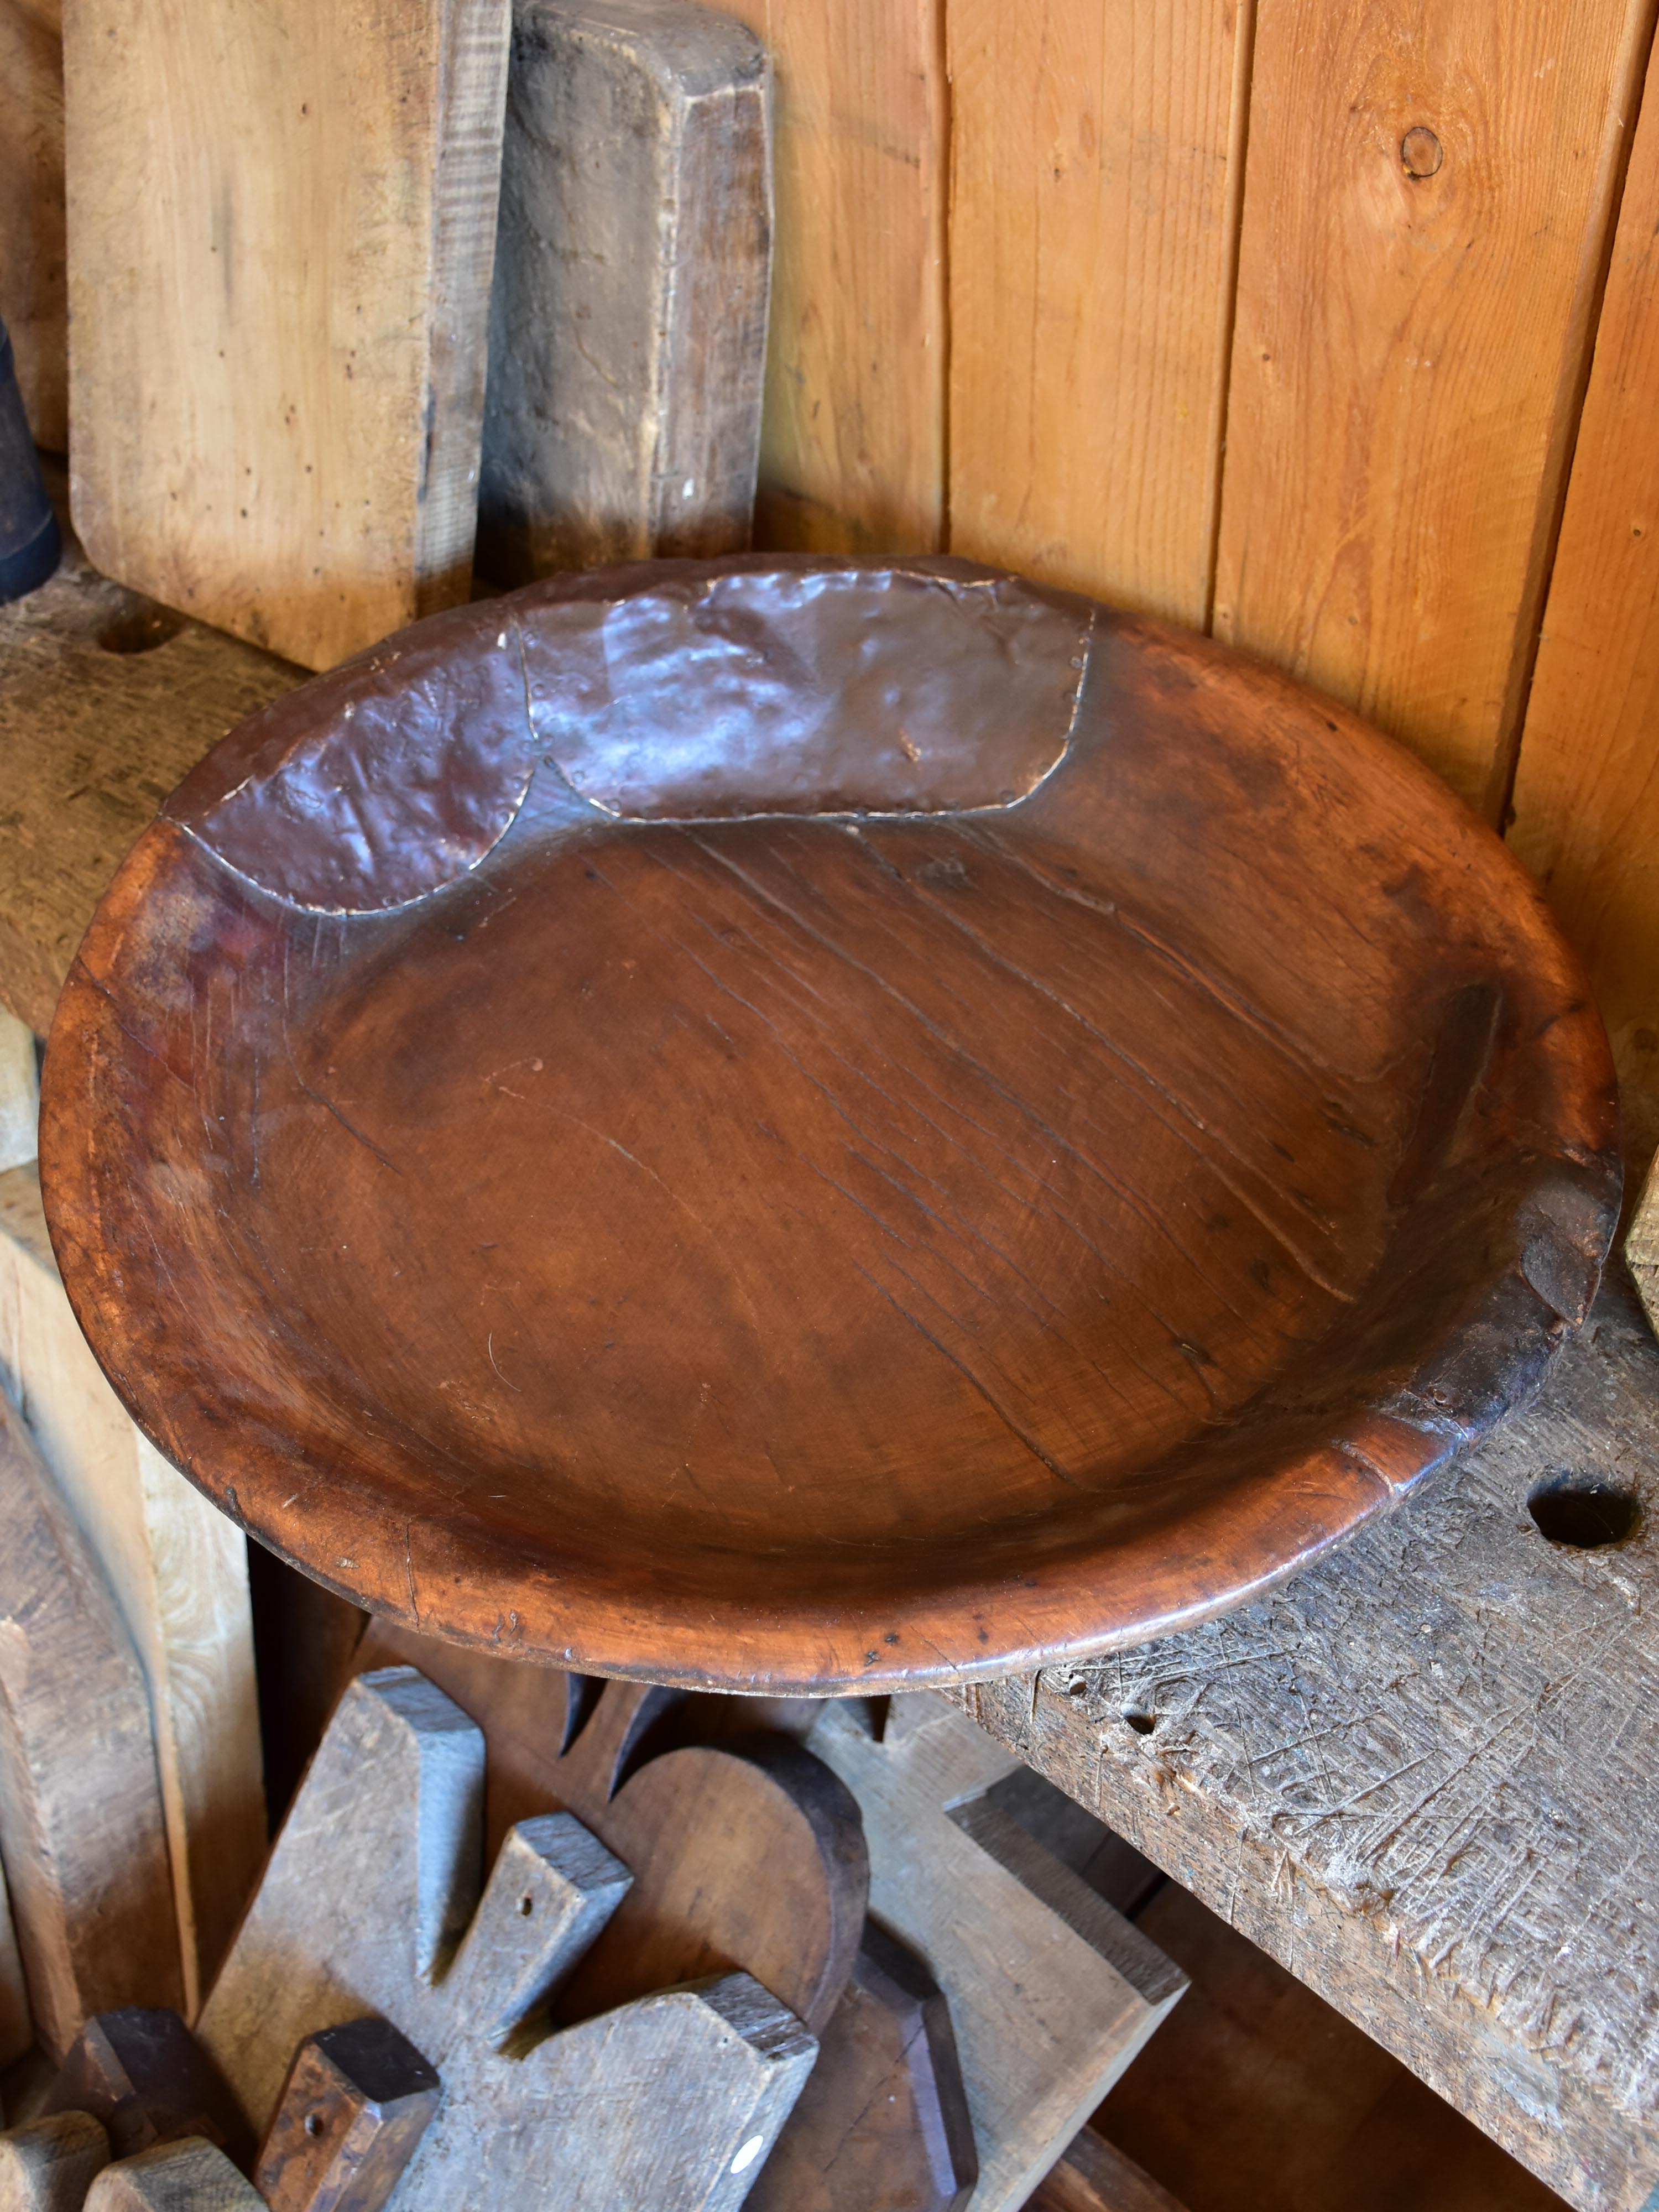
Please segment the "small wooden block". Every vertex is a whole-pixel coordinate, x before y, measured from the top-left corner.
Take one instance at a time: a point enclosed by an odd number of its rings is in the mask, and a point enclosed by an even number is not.
[[[713,555],[747,544],[758,460],[771,240],[769,67],[762,45],[743,24],[689,0],[520,0],[515,10],[491,326],[479,518],[479,565],[499,582],[521,584],[550,571],[660,555]]]
[[[857,1713],[830,1701],[810,1739],[811,1747],[837,1770],[860,1802],[871,1853],[871,1911],[925,1956],[949,2002],[980,2161],[974,2212],[1015,2212],[1184,1989],[1185,1978],[1168,1959],[985,1794],[1019,1763],[936,1696],[926,1692],[893,1697],[879,1740]]]
[[[106,2167],[94,2179],[85,2201],[85,2212],[267,2212],[261,2197],[221,2150],[201,2138],[193,2138],[155,2148]]]
[[[179,2002],[182,1994],[178,1935],[147,1692],[112,1599],[19,1416],[0,1394],[0,1845],[36,2031],[52,2053],[64,2053],[89,2014],[134,2000]]]
[[[233,2096],[209,2057],[176,2012],[137,2006],[102,2013],[88,2021],[66,2055],[47,2098],[47,2112],[81,2112],[95,2117],[108,2135],[112,2156],[118,2160],[182,2137],[201,2136],[240,2158],[252,2147]]]
[[[391,2022],[374,2016],[308,2036],[301,2044],[254,2170],[254,2181],[272,2212],[380,2212],[438,2106],[441,2084],[435,2070]]]
[[[812,2074],[747,2201],[750,2212],[959,2212],[971,2196],[978,2170],[971,2124],[945,1999],[917,1958],[872,1922],[839,2006],[826,2029]]]
[[[34,2120],[0,2136],[0,2212],[80,2212],[93,2179],[109,2162],[111,2153],[106,2131],[95,2118],[84,2112],[64,2112]]]
[[[1029,2212],[1185,2212],[1185,2208],[1152,2178],[1091,2128],[1081,2130],[1030,2201]]]

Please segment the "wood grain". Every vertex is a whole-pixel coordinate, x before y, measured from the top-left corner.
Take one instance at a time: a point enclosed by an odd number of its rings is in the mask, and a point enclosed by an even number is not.
[[[1102,1663],[961,1693],[984,1724],[1402,2060],[1581,2212],[1641,2212],[1654,2185],[1653,2130],[1659,2103],[1659,2028],[1644,2000],[1659,1971],[1655,1669],[1659,1667],[1659,1487],[1655,1431],[1659,1349],[1626,1285],[1612,1281],[1534,1409],[1460,1460],[1415,1505],[1269,1597],[1220,1622]],[[1527,1509],[1529,1494],[1562,1470],[1634,1499],[1638,1518],[1626,1540],[1589,1550],[1547,1542]]]
[[[441,2101],[441,2085],[434,2069],[389,2021],[373,2016],[308,2035],[300,2044],[252,2173],[269,2212],[381,2212]]]
[[[467,598],[473,538],[507,59],[509,0],[423,0],[389,13],[374,0],[316,0],[273,13],[246,0],[70,1],[65,13],[74,515],[92,559],[106,574],[311,667],[328,666],[422,613]]]
[[[772,223],[769,62],[757,39],[729,16],[686,0],[521,0],[514,18],[480,487],[479,565],[495,582],[519,585],[554,570],[641,557],[716,555],[748,545],[755,493],[765,360]]]
[[[0,1002],[41,1036],[49,1028],[58,991],[96,900],[119,859],[176,782],[229,726],[299,682],[301,671],[100,578],[70,534],[58,573],[38,592],[0,609],[0,745],[6,764],[6,803],[0,809]],[[65,480],[54,470],[48,477],[61,501]]]
[[[1193,636],[960,562],[866,567],[764,556],[567,577],[447,616],[266,710],[203,763],[131,856],[82,950],[46,1056],[41,1174],[66,1283],[112,1379],[161,1451],[281,1554],[407,1626],[599,1672],[781,1693],[911,1685],[1141,1638],[1254,1593],[1381,1510],[1526,1392],[1587,1302],[1618,1203],[1609,1062],[1579,974],[1516,863],[1407,754],[1280,678]]]
[[[738,0],[726,9],[757,32],[773,62],[775,90],[775,247],[756,530],[757,545],[818,551],[927,552],[942,542],[945,455],[946,315],[945,282],[947,84],[943,46],[944,0],[850,0],[826,8],[817,0]]]
[[[1653,22],[1651,0],[1553,0],[1496,10],[1480,0],[1358,0],[1348,7],[1297,0],[1264,13],[1256,39],[1215,607],[1215,633],[1292,671],[1402,738],[1495,820],[1508,782],[1632,112]],[[1411,174],[1401,150],[1409,131],[1431,131],[1441,158]]]
[[[66,2050],[88,2014],[126,2002],[177,2002],[182,1986],[164,1826],[144,1685],[112,1600],[15,1410],[0,1395],[0,1845],[37,2036],[54,2056]]]
[[[63,2112],[21,2124],[0,2135],[0,2212],[81,2212],[93,2178],[109,2160],[109,2147],[102,2127],[89,2114]]]
[[[567,1812],[515,1826],[479,1895],[484,1740],[459,1709],[410,1668],[362,1676],[349,1687],[276,1847],[258,1894],[203,2015],[198,2032],[256,2123],[275,2106],[299,2036],[375,2011],[393,2023],[439,2072],[445,2095],[391,2199],[391,2212],[483,2212],[551,2190],[575,2212],[646,2203],[674,2212],[725,2212],[742,2200],[737,2179],[763,2159],[810,2069],[817,2045],[791,2013],[746,1973],[708,1978],[550,2034],[545,2004],[617,1909],[629,1887],[629,1870]]]
[[[27,1987],[5,1882],[3,1867],[0,1865],[0,2066],[8,2065],[29,2049],[33,2041],[33,2030],[29,2011]]]
[[[1659,383],[1659,60],[1651,64],[1632,154],[1521,747],[1509,842],[1545,884],[1553,907],[1585,961],[1613,1040],[1632,1150],[1643,1158],[1659,1144],[1659,426],[1650,397]]]
[[[1151,1944],[1031,1838],[985,1802],[985,1790],[1008,1771],[1008,1759],[937,1698],[926,1695],[894,1698],[879,1741],[854,1705],[829,1702],[809,1741],[859,1798],[871,1851],[871,1911],[925,1957],[948,2002],[973,2129],[980,2177],[969,2201],[975,2212],[1018,2212],[1062,2147],[1179,1996],[1185,1980]]]
[[[1091,2127],[1079,2131],[1030,2200],[1029,2212],[1186,2212],[1178,2200]]]
[[[37,443],[58,454],[67,449],[67,358],[64,227],[64,100],[61,0],[0,0],[0,317],[10,334],[25,410]]]
[[[33,1166],[0,1175],[0,1369],[29,1421],[35,1442],[112,1589],[147,1684],[185,1981],[184,2004],[192,2014],[216,1969],[257,1877],[266,1840],[246,1545],[239,1532],[173,1469],[137,1429],[108,1386],[74,1319],[52,1255]]]
[[[86,2212],[264,2212],[263,2199],[221,2150],[204,2140],[195,2139],[162,2145],[106,2167],[93,2182],[86,2199]]]
[[[1152,9],[1132,0],[952,0],[947,15],[951,98],[950,544],[953,550],[1203,628],[1209,613],[1253,11],[1252,0],[1176,0]]]

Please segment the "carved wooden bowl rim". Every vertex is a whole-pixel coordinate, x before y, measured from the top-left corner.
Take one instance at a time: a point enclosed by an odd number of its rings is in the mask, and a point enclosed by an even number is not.
[[[1620,1173],[1608,1048],[1581,975],[1530,881],[1486,827],[1411,757],[1344,710],[1208,641],[973,564],[757,556],[569,576],[423,622],[252,716],[191,772],[121,867],[78,953],[49,1042],[40,1142],[48,1218],[69,1296],[115,1390],[161,1450],[252,1534],[333,1589],[415,1628],[590,1671],[732,1688],[838,1692],[1020,1671],[1143,1641],[1249,1599],[1343,1540],[1527,1395],[1591,1298],[1616,1220]],[[1241,1348],[1273,1328],[1292,1352],[1213,1355],[1177,1321],[1112,1429],[1077,1383],[1096,1348],[1036,1256],[1037,1322],[998,1257],[982,1359],[934,1282],[927,1330],[884,1278],[895,1231],[878,1223],[859,1269],[895,1312],[811,1384],[786,1316],[748,1379],[787,1426],[776,1503],[757,1490],[744,1393],[728,1378],[685,1399],[674,1342],[625,1344],[630,1381],[562,1425],[525,1317],[450,1356],[446,1316],[501,1288],[434,1226],[447,1175],[493,1223],[508,1164],[532,1212],[566,1150],[525,1138],[504,1080],[474,1114],[453,1108],[453,1058],[523,1011],[627,948],[582,923],[573,871],[586,854],[659,903],[675,854],[756,880],[787,856],[822,914],[865,916],[890,892],[918,1000],[963,944],[994,1057],[1006,1007],[975,917],[994,914],[1068,973],[1019,972],[1032,1097],[1058,1117],[1083,1112],[1029,993],[1053,996],[1075,1054],[1132,1054],[1082,1018],[1121,992],[1152,1059],[1179,1032],[1214,1097],[1203,1112],[1137,1071],[1116,1140],[1156,1164],[1170,1126],[1186,1146],[1176,1186],[1112,1198],[1212,1238],[1204,1263],[1103,1253],[1127,1285],[1111,1342],[1144,1364],[1156,1301],[1213,1310]],[[592,1184],[623,1196],[570,1215],[599,1303],[622,1279],[678,1283],[672,1318],[711,1365],[737,1325],[720,1319],[740,1237],[770,1263],[768,1185],[733,1169],[749,1062],[730,1037],[732,1116],[654,1096],[653,1127],[720,1157],[696,1192],[732,1194],[724,1245],[663,1228],[611,1153],[683,1199],[623,1143],[588,1061],[613,1050],[648,1091],[641,1017],[586,1014],[570,998],[551,1076]],[[1229,1255],[1246,1230],[1195,1195],[1224,1170],[1264,1217],[1283,1203],[1333,1268],[1253,1260],[1259,1311]],[[730,1489],[705,1443],[669,1468],[658,1430],[711,1394],[732,1434]],[[840,948],[852,1055],[887,1018]],[[1314,1110],[1275,1070],[1303,1034],[1333,1093]],[[562,969],[513,902],[529,885],[575,948]],[[1275,1113],[1309,1151],[1311,1196],[1267,1158]],[[1004,1112],[1018,1070],[972,1074],[988,1121]],[[813,1407],[837,1462],[796,1481],[789,1450],[811,1455]],[[890,1457],[857,1364],[895,1409]],[[915,1268],[944,1267],[944,1231],[917,1231]],[[833,1330],[839,1297],[823,1291],[811,1327]],[[1053,1375],[1018,1368],[1039,1339]]]

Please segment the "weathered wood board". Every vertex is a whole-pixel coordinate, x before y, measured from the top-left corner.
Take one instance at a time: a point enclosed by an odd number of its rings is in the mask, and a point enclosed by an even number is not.
[[[478,566],[496,582],[516,586],[552,571],[641,558],[741,550],[749,539],[758,459],[772,233],[769,70],[763,47],[744,25],[693,0],[520,0],[514,14],[479,495]]]
[[[315,0],[272,11],[246,0],[68,0],[64,25],[73,507],[78,532],[97,566],[125,584],[312,667],[327,667],[423,612],[466,599],[471,579],[510,0],[417,0],[390,12],[372,0]]]
[[[1259,1603],[1211,1625],[1089,1667],[952,1693],[981,1723],[1385,2045],[1582,2212],[1642,2212],[1659,2179],[1659,2021],[1649,2006],[1659,1960],[1659,1349],[1624,1284],[1608,1280],[1586,1331],[1568,1347],[1535,1407],[1446,1471],[1412,1508]],[[1625,1540],[1587,1550],[1547,1542],[1529,1515],[1528,1497],[1562,1475],[1633,1500],[1638,1518]]]
[[[1651,401],[1659,383],[1659,52],[1655,52],[1635,132],[1528,706],[1514,792],[1510,842],[1545,884],[1552,904],[1586,963],[1614,1047],[1632,1156],[1644,1159],[1659,1144],[1659,806],[1652,772],[1659,714],[1659,414]]]
[[[64,228],[63,70],[60,0],[0,0],[0,318],[10,333],[25,411],[37,443],[56,453],[67,448],[67,359]]]
[[[1030,2199],[1029,2212],[1185,2212],[1179,2202],[1143,2170],[1091,2128],[1083,2129]]]
[[[823,552],[912,552],[938,550],[942,542],[945,458],[946,360],[945,246],[949,95],[939,0],[727,0],[728,11],[750,26],[766,46],[775,73],[776,241],[756,525],[757,544]]]
[[[1496,822],[1506,794],[1626,135],[1653,19],[1648,0],[1537,0],[1525,8],[1492,8],[1486,0],[1370,0],[1360,7],[1295,0],[1257,13],[1214,613],[1215,634],[1284,665],[1402,738]]]
[[[930,1692],[894,1697],[879,1740],[859,1706],[829,1702],[808,1742],[840,1775],[860,1802],[871,1856],[871,1911],[924,1956],[949,2002],[980,2166],[971,2212],[1018,2212],[1054,2158],[1179,1996],[1186,1980],[1148,1941],[984,1796],[1012,1762]]]
[[[94,2181],[86,2198],[86,2212],[264,2212],[264,2200],[220,2149],[204,2139],[196,2138],[157,2147],[106,2167]]]
[[[6,1888],[3,1867],[0,1865],[0,2068],[9,2064],[28,2049],[34,2038],[22,1965]]]
[[[22,1408],[34,1441],[112,1592],[147,1685],[185,1974],[184,2008],[192,2012],[222,1956],[255,1881],[266,1842],[245,1538],[152,1448],[117,1401],[79,1330],[58,1278],[45,1227],[35,1170],[27,1164],[0,1176],[0,1374]]]
[[[130,2002],[178,2004],[182,1993],[178,1936],[147,1692],[116,1606],[17,1413],[0,1395],[0,1846],[36,2033],[54,2054],[66,2050],[88,2014]]]
[[[1200,627],[1207,623],[1220,480],[1252,15],[1235,0],[1172,0],[1146,9],[1119,0],[952,0],[945,11],[951,82],[950,549]]]
[[[511,1832],[480,1895],[484,1739],[459,1708],[410,1668],[361,1676],[349,1687],[274,1851],[259,1893],[200,2020],[198,2034],[257,2125],[274,2107],[300,2036],[376,2011],[394,2024],[439,2072],[445,2098],[390,2200],[391,2212],[485,2212],[551,2185],[570,2212],[605,2212],[627,2203],[721,2212],[742,2201],[738,2179],[763,2159],[809,2071],[817,2045],[793,2014],[746,1973],[726,1973],[657,1994],[556,2033],[545,2033],[545,2002],[617,1910],[631,1884],[629,1871],[568,1813],[529,1820]]]

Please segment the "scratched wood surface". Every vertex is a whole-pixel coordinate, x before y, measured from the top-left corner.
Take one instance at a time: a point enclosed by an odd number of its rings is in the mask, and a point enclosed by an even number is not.
[[[1623,1282],[1608,1281],[1588,1331],[1568,1350],[1536,1407],[1458,1462],[1411,1508],[1261,1602],[1212,1625],[1091,1665],[953,1693],[975,1717],[1401,2057],[1582,2212],[1642,2212],[1659,2176],[1659,1349]],[[1533,1521],[1528,1497],[1563,1480],[1633,1502],[1639,1518],[1621,1542],[1588,1550],[1548,1542]]]

